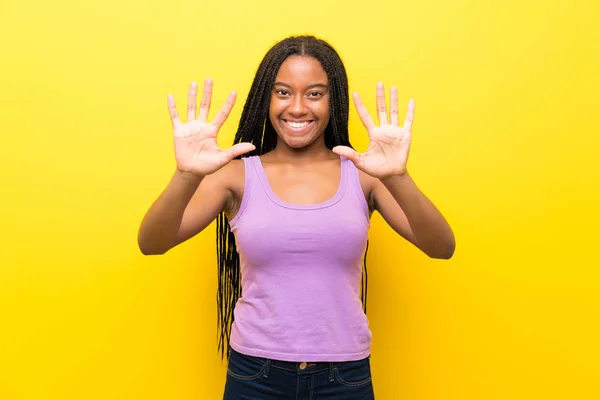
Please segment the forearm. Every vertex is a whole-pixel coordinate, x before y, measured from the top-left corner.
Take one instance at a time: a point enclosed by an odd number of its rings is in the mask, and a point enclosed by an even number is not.
[[[147,255],[152,254],[163,254],[174,246],[181,224],[185,210],[203,178],[183,173],[176,171],[169,183],[167,187],[152,205],[146,214],[141,224],[138,235],[138,244],[142,253]]]
[[[404,212],[417,242],[417,246],[424,252],[431,257],[436,258],[449,258],[453,255],[455,247],[455,242],[454,235],[451,228],[443,216],[434,205],[420,190],[416,185],[407,172],[406,174],[399,176],[394,176],[380,180],[388,190]]]

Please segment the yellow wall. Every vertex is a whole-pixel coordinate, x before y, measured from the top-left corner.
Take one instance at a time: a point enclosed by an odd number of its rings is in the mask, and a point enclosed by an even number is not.
[[[213,227],[163,257],[142,257],[136,246],[137,227],[148,206],[165,186],[175,166],[165,96],[171,91],[183,108],[188,83],[209,76],[215,80],[215,104],[221,104],[229,90],[239,90],[239,100],[220,138],[229,144],[253,75],[262,56],[275,41],[293,33],[314,33],[330,41],[345,59],[352,89],[360,92],[373,112],[375,82],[398,85],[401,99],[416,98],[417,110],[409,169],[417,182],[442,210],[455,230],[458,248],[451,262],[429,260],[393,234],[376,216],[371,229],[369,315],[374,336],[372,361],[377,398],[418,400],[523,399],[600,399],[600,279],[598,250],[600,41],[600,6],[596,0],[556,1],[372,1],[352,3],[319,1],[80,1],[3,0],[0,9],[1,250],[0,255],[0,399],[218,399],[224,386],[225,368],[216,352],[216,271]],[[353,110],[351,125],[353,143],[364,149],[367,135]]]

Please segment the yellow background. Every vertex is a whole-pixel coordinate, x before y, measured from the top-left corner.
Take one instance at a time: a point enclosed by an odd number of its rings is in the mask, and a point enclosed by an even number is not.
[[[218,399],[222,394],[226,371],[216,351],[216,271],[214,226],[162,257],[143,257],[137,249],[136,236],[140,221],[175,169],[166,97],[171,91],[183,112],[188,83],[209,76],[215,80],[214,105],[221,105],[230,90],[239,90],[238,102],[219,139],[229,145],[252,79],[261,57],[274,42],[294,33],[312,33],[331,41],[345,60],[352,91],[359,91],[373,112],[376,81],[397,85],[402,103],[414,96],[417,107],[409,169],[417,183],[447,217],[457,236],[457,252],[451,261],[429,260],[398,237],[376,216],[370,232],[369,316],[374,337],[372,363],[377,398],[421,400],[520,399],[600,399],[600,280],[598,251],[600,58],[600,6],[597,1],[383,1],[351,2],[305,1],[171,1],[107,0],[100,2],[3,0],[0,6],[1,220],[0,285],[0,399]],[[366,133],[352,108],[351,139],[360,150],[367,146]]]

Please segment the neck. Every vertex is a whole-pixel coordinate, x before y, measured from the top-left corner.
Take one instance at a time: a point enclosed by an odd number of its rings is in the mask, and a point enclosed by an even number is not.
[[[304,148],[296,149],[289,147],[282,143],[278,143],[276,147],[270,152],[275,159],[297,162],[325,160],[336,158],[340,157],[334,153],[322,143],[318,145],[315,143]]]

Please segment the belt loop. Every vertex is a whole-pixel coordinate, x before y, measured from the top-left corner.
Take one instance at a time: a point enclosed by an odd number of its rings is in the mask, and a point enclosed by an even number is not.
[[[268,379],[269,375],[271,363],[271,361],[272,360],[268,359],[264,368],[263,377]]]
[[[329,372],[330,370],[329,378],[330,382],[334,382],[334,364],[335,363],[331,362],[329,364]]]

